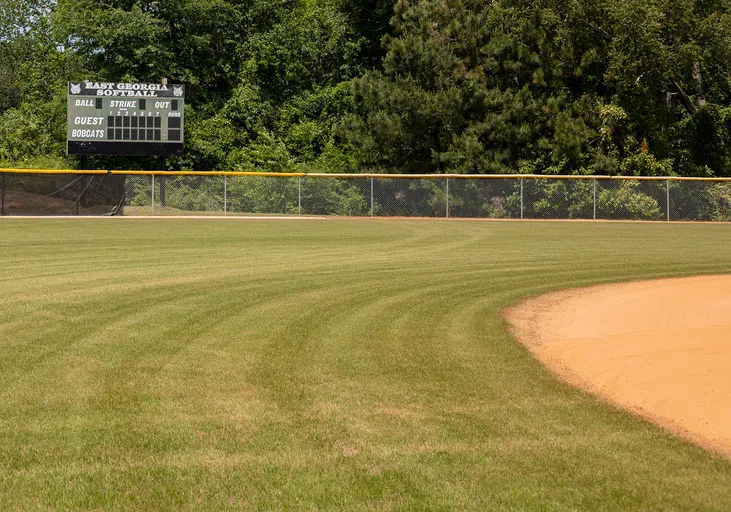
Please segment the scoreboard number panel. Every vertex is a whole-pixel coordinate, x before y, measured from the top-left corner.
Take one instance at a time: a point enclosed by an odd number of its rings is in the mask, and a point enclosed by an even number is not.
[[[184,109],[185,85],[123,83],[69,82],[68,87],[67,114],[67,154],[148,155],[182,155],[184,138]]]

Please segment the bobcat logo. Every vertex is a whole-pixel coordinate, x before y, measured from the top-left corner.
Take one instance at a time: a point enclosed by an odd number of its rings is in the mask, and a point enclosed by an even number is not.
[[[81,85],[80,83],[78,84],[71,83],[71,93],[74,94],[80,94],[81,92]]]
[[[183,94],[183,86],[173,86],[173,93],[175,97],[181,97]]]

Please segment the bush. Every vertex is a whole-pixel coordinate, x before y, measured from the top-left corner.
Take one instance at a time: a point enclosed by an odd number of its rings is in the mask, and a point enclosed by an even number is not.
[[[602,188],[597,195],[597,207],[602,217],[614,219],[641,220],[663,220],[663,215],[657,200],[639,190],[641,182],[633,181],[620,181],[615,188]]]

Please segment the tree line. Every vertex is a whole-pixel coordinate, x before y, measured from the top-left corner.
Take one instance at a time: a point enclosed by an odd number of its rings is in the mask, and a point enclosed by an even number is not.
[[[497,173],[731,176],[731,1],[717,0],[104,0],[5,0],[0,6],[0,164],[4,166],[78,167],[78,158],[65,156],[67,81],[169,82],[186,84],[186,153],[169,161],[172,168],[283,171],[449,173]],[[155,168],[152,158],[96,157],[90,163],[103,168]]]

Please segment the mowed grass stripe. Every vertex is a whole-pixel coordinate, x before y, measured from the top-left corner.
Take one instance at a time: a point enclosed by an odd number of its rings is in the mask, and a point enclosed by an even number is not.
[[[374,509],[727,510],[731,505],[731,463],[678,440],[652,426],[558,383],[507,334],[499,310],[527,295],[599,282],[730,271],[731,225],[521,223],[353,220],[301,221],[153,220],[1,220],[0,231],[0,509],[191,509],[270,508]]]

